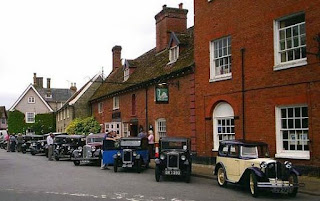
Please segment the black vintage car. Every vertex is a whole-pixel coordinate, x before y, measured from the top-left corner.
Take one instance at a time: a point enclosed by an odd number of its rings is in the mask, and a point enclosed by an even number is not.
[[[50,133],[46,134],[45,133],[44,138],[45,142],[43,147],[43,151],[46,157],[48,157],[48,152],[47,137],[48,137]],[[51,133],[55,136],[54,137],[61,135],[67,135],[67,133],[55,132],[57,133]],[[40,148],[42,148],[41,146]]]
[[[192,166],[192,162],[190,148],[191,150],[191,144],[190,139],[181,137],[164,137],[159,140],[159,152],[158,156],[155,160],[156,165],[155,172],[155,177],[157,182],[161,181],[160,180],[161,176],[179,176],[185,179],[186,182],[189,183],[191,174]]]
[[[32,150],[30,149],[32,146],[36,146],[37,141],[42,140],[43,140],[43,135],[25,135],[24,136],[23,135],[24,141],[21,147],[22,154],[23,153],[29,152]]]
[[[267,143],[239,140],[220,141],[216,167],[215,165],[215,173],[217,176],[218,185],[223,187],[227,185],[227,183],[241,184],[248,187],[252,196],[256,198],[263,189],[268,189],[275,193],[285,193],[293,197],[297,194],[299,185],[298,180],[299,172],[293,167],[291,162],[287,161],[283,163],[269,157],[268,147]]]
[[[100,133],[98,134],[94,134],[87,136],[86,141],[86,146],[85,144],[82,148],[81,146],[78,147],[73,151],[71,160],[73,160],[74,164],[74,165],[79,166],[82,161],[89,162],[94,162],[100,164],[102,157],[102,145],[106,134],[104,133]]]
[[[53,155],[56,161],[58,161],[62,158],[64,158],[71,159],[71,158],[73,151],[79,147],[82,147],[85,143],[85,136],[83,135],[58,135],[60,136],[56,136],[54,140],[54,148]]]
[[[120,141],[120,148],[114,156],[113,155],[114,161],[114,172],[118,172],[118,167],[127,168],[136,168],[137,172],[140,173],[143,165],[146,168],[150,167],[149,166],[149,158],[148,143],[148,139],[146,138],[134,137],[127,137],[125,138],[121,138]]]
[[[41,154],[45,154],[45,147],[47,143],[47,140],[45,139],[41,139],[43,140],[39,140],[36,142],[31,144],[30,147],[30,152],[32,155]]]

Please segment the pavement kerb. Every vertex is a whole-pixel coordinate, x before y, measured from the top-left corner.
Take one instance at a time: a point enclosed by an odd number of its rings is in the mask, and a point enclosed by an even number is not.
[[[305,186],[299,188],[299,193],[302,193],[316,196],[320,196],[320,190],[319,192],[320,186],[320,178],[307,176],[299,176],[299,183],[303,183]],[[216,176],[213,175],[214,167],[213,165],[193,164],[192,165],[192,176],[204,178],[209,179],[216,179]],[[153,169],[155,168],[155,164],[154,160],[151,160],[150,165],[149,167]]]

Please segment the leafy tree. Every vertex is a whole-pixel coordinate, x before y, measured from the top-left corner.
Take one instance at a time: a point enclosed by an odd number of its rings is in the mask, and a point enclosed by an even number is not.
[[[99,132],[101,128],[99,123],[93,118],[95,117],[88,117],[83,119],[77,118],[72,121],[66,129],[66,132],[69,134],[85,134],[87,135],[92,132],[93,133],[97,133]]]

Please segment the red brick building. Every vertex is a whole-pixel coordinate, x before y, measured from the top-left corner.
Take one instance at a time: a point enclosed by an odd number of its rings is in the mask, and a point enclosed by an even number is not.
[[[193,28],[187,29],[187,10],[183,9],[181,3],[178,8],[171,8],[164,6],[162,10],[155,16],[156,22],[156,47],[133,60],[126,59],[123,66],[121,60],[121,46],[116,46],[112,49],[113,55],[113,69],[100,88],[96,91],[91,100],[92,109],[94,116],[101,124],[104,132],[112,130],[117,132],[119,136],[136,136],[141,127],[145,130],[152,128],[155,132],[155,139],[157,140],[162,136],[183,136],[192,138],[195,145],[194,77],[193,36]]]
[[[254,1],[246,0],[241,1],[233,0],[226,1],[217,0],[194,1],[195,11],[194,41],[195,59],[196,122],[197,150],[198,157],[205,159],[214,159],[220,140],[233,138],[268,142],[271,155],[284,160],[289,159],[296,164],[315,166],[320,166],[320,138],[319,134],[320,126],[320,67],[319,58],[320,6],[319,1],[290,0],[276,1],[258,0]]]

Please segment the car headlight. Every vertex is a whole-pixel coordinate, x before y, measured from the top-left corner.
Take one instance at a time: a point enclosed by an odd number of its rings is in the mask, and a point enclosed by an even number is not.
[[[92,147],[92,150],[93,152],[96,151],[96,147]]]
[[[182,161],[186,160],[186,156],[185,155],[181,155],[181,160],[184,160]]]
[[[32,143],[32,146],[36,146],[36,143]]]
[[[44,142],[43,143],[42,141],[41,146],[44,146]]]
[[[60,147],[61,146],[57,145],[56,149],[59,149]]]
[[[69,145],[67,149],[70,150],[71,148]]]
[[[121,156],[121,153],[119,152],[117,152],[117,156]]]
[[[284,163],[286,168],[290,169],[291,167],[292,169],[292,163],[288,161],[285,161]]]
[[[165,159],[165,155],[161,154],[160,157],[161,160],[164,160]]]
[[[137,154],[134,150],[133,155],[135,158],[137,155]]]
[[[267,167],[267,163],[264,161],[263,160],[260,164],[261,169],[262,168],[266,168]]]
[[[80,146],[78,147],[79,151],[82,151],[82,147]]]

